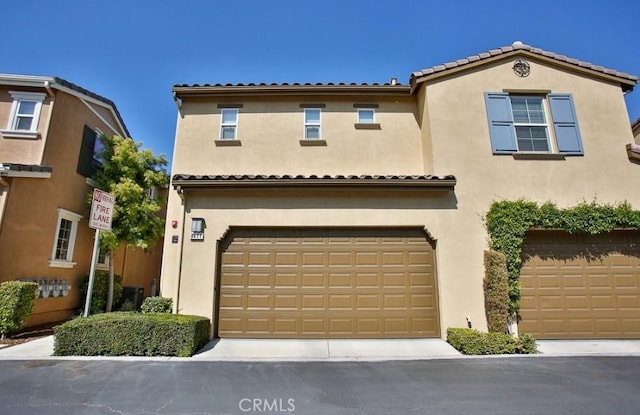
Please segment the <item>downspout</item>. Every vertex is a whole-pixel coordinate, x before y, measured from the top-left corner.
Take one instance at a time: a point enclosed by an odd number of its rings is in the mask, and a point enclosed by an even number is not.
[[[5,210],[9,196],[10,184],[1,177],[0,178],[0,234],[1,236],[4,222],[4,218]],[[0,163],[0,174],[7,168]]]
[[[177,96],[176,92],[173,92],[173,97],[174,103],[181,117],[183,116],[182,111],[182,102]]]
[[[44,164],[44,156],[45,156],[48,144],[48,136],[49,128],[53,114],[54,107],[55,101],[55,94],[52,87],[51,82],[47,80],[43,85],[48,94],[50,98],[49,103],[49,113],[47,117],[46,122],[42,129],[43,133],[42,137],[43,141],[43,145],[42,152],[40,158],[40,164]]]
[[[175,312],[179,314],[180,291],[181,285],[184,246],[185,230],[186,206],[186,201],[183,192],[182,188],[178,187],[176,190],[181,199],[182,209],[182,216],[181,223],[182,221],[180,236],[180,242],[179,257],[178,262],[179,262],[176,291]]]

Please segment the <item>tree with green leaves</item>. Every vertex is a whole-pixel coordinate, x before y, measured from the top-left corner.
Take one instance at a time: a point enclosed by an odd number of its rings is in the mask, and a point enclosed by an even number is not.
[[[141,148],[141,144],[130,138],[116,136],[108,137],[102,134],[100,138],[103,147],[98,155],[103,165],[98,169],[94,178],[98,188],[115,196],[115,205],[112,222],[112,231],[100,231],[100,248],[109,253],[109,284],[106,311],[110,312],[113,305],[114,265],[114,252],[122,243],[127,247],[148,248],[164,235],[164,218],[158,216],[165,200],[155,197],[151,190],[166,187],[169,179],[165,169],[167,162],[163,155],[155,156],[151,150]],[[89,202],[92,197],[92,190],[89,194]]]

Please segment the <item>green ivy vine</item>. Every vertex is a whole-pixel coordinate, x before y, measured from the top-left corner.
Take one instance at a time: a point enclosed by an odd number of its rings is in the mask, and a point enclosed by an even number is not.
[[[519,279],[522,262],[521,256],[525,233],[532,228],[561,230],[571,233],[584,233],[593,235],[612,231],[620,228],[640,230],[640,211],[634,210],[628,202],[624,202],[614,205],[582,202],[574,207],[564,209],[558,208],[554,203],[548,202],[541,205],[523,199],[514,201],[497,201],[492,204],[485,218],[485,223],[489,236],[489,245],[490,249],[501,252],[507,256],[507,269],[509,277],[509,312],[513,315],[518,313],[520,306],[520,284]]]

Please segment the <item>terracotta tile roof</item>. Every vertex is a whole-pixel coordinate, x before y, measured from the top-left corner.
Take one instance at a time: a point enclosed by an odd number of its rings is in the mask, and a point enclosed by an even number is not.
[[[54,170],[52,166],[42,165],[31,165],[15,163],[0,163],[1,166],[5,167],[9,170],[14,171],[31,172],[35,172],[50,173]]]
[[[414,72],[410,75],[412,80],[428,76],[454,68],[462,67],[469,64],[491,58],[495,56],[504,55],[521,50],[525,51],[565,63],[569,63],[578,67],[621,78],[635,84],[638,80],[637,76],[596,65],[549,51],[538,48],[516,41],[511,45],[494,49],[451,62],[434,66]]]
[[[8,163],[0,163],[0,176],[11,177],[20,177],[43,178],[47,178],[51,177],[53,170],[53,166],[43,165],[37,165],[14,163]]]
[[[206,175],[174,174],[172,180],[174,187],[180,186],[209,187],[254,187],[284,186],[288,188],[303,187],[347,186],[351,187],[364,186],[376,186],[404,188],[410,187],[414,188],[423,187],[448,188],[452,190],[456,183],[456,178],[452,175],[439,176],[429,175],[328,175],[321,176],[313,175],[306,176],[302,175]]]

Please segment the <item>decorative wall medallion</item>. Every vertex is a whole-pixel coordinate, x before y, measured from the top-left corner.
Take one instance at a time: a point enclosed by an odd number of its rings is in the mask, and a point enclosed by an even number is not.
[[[513,68],[512,68],[515,74],[520,77],[527,77],[530,73],[530,66],[528,62],[524,60],[519,59],[514,62]]]

